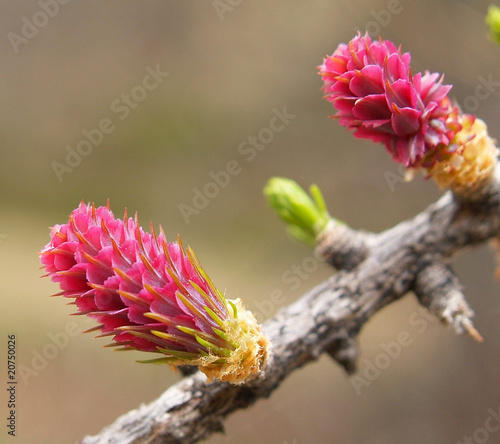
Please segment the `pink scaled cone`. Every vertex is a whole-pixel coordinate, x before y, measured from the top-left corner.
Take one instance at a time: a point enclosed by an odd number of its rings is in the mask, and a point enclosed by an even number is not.
[[[41,252],[41,261],[52,280],[59,283],[62,291],[58,294],[75,300],[79,314],[85,314],[99,321],[99,326],[91,330],[102,330],[101,336],[110,336],[120,349],[132,349],[163,354],[161,358],[149,362],[164,362],[174,366],[187,364],[198,365],[208,376],[239,383],[258,371],[264,360],[267,342],[251,313],[244,310],[239,301],[228,301],[205,273],[191,249],[184,250],[180,238],[177,243],[168,243],[162,230],[159,235],[145,232],[139,227],[137,218],[116,219],[108,207],[96,207],[83,203],[71,213],[68,224],[56,225],[52,230],[52,239]]]
[[[364,37],[360,33],[347,44],[340,44],[331,56],[327,57],[319,68],[319,73],[323,80],[325,96],[338,111],[334,117],[339,119],[339,123],[354,131],[356,137],[383,143],[396,162],[402,163],[408,167],[420,166],[419,161],[426,157],[428,161],[433,158],[432,153],[439,148],[447,147],[449,153],[456,149],[451,143],[456,133],[461,127],[457,119],[458,111],[447,96],[451,86],[442,84],[443,78],[436,73],[429,73],[412,75],[410,67],[410,53],[404,53],[391,42],[382,40],[372,41],[367,33]]]

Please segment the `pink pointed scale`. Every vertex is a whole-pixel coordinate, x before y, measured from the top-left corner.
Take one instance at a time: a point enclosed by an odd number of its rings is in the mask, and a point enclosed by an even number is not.
[[[382,70],[379,66],[371,65],[355,72],[355,74],[349,84],[349,89],[355,96],[360,97],[375,94],[380,94],[384,93],[383,74]]]
[[[422,113],[420,111],[410,108],[399,108],[395,105],[393,106],[394,112],[391,119],[392,125],[396,134],[401,137],[414,134],[419,131],[420,125],[420,117]]]

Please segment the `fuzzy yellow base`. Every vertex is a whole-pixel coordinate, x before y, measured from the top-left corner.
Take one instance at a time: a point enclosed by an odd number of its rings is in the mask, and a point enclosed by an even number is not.
[[[268,354],[269,342],[262,332],[253,314],[245,309],[239,299],[232,301],[237,306],[237,319],[232,319],[227,322],[225,332],[233,343],[239,344],[229,357],[222,358],[214,355],[204,356],[188,362],[184,361],[172,362],[169,364],[174,370],[177,366],[186,364],[198,366],[199,370],[205,374],[210,382],[214,379],[217,379],[235,384],[242,384],[258,374],[262,369]]]
[[[474,136],[465,143],[462,150],[454,154],[447,160],[438,163],[428,170],[429,175],[434,178],[441,188],[449,187],[455,194],[464,195],[474,192],[483,187],[492,179],[498,155],[498,150],[493,139],[488,136],[486,124],[477,117],[471,125],[464,124],[463,134],[459,134],[465,139],[468,136]]]
[[[269,342],[260,329],[260,327],[252,313],[243,308],[240,299],[235,301],[238,311],[238,318],[234,325],[233,336],[240,346],[235,351],[229,358],[225,358],[223,363],[211,363],[201,364],[199,368],[208,378],[210,383],[214,378],[235,384],[239,384],[243,383],[261,371],[268,352]]]

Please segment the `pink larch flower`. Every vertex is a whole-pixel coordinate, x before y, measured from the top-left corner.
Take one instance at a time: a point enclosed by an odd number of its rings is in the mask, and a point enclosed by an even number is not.
[[[96,207],[82,203],[70,215],[68,224],[54,226],[51,232],[51,240],[41,252],[41,261],[52,280],[60,285],[62,291],[58,295],[74,299],[79,314],[85,314],[97,320],[100,324],[92,330],[102,330],[101,336],[112,336],[119,349],[160,353],[164,357],[147,362],[164,362],[174,366],[186,364],[198,365],[208,376],[239,383],[258,371],[266,353],[265,348],[267,341],[263,336],[252,314],[244,309],[239,301],[227,301],[204,271],[191,248],[185,250],[179,238],[177,243],[168,243],[162,230],[157,236],[151,226],[151,233],[142,231],[136,218],[115,219],[108,207]]]
[[[421,166],[418,162],[424,158],[427,163],[440,154],[456,150],[457,146],[452,143],[455,135],[461,128],[457,119],[458,111],[447,96],[451,86],[442,84],[443,76],[438,81],[439,73],[412,74],[410,67],[410,53],[403,53],[391,41],[372,41],[367,33],[364,37],[360,33],[347,44],[340,44],[331,57],[327,57],[319,68],[324,84],[323,89],[328,99],[338,111],[334,117],[339,119],[339,123],[353,130],[356,137],[383,143],[396,161],[410,167]]]

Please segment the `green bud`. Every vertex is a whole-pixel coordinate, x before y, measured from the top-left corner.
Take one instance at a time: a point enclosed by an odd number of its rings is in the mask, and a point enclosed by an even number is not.
[[[490,33],[490,38],[496,43],[500,45],[500,8],[494,5],[490,5],[486,18],[486,22],[489,27]]]
[[[274,208],[277,212],[279,217],[288,225],[288,231],[292,236],[301,241],[314,246],[316,238],[325,228],[331,218],[327,210],[323,196],[319,188],[315,185],[311,185],[310,190],[310,195],[305,192],[297,183],[289,179],[278,177],[274,177],[269,180],[264,189],[264,193],[270,206]]]

